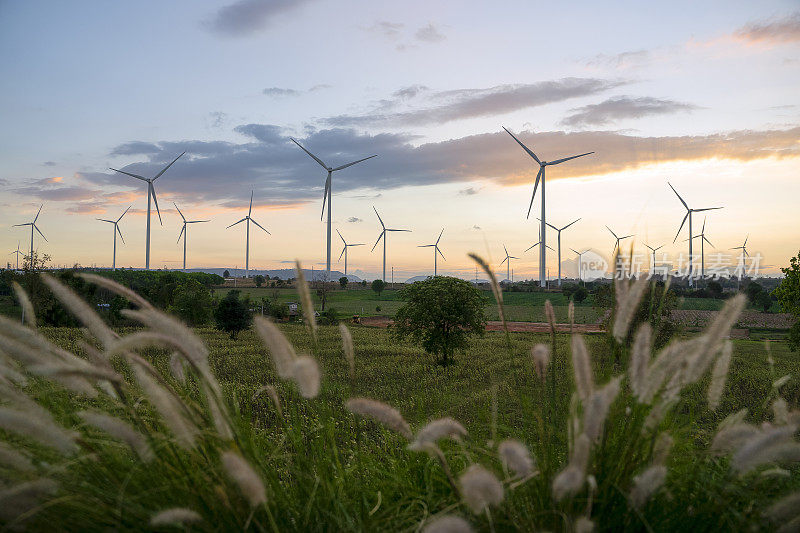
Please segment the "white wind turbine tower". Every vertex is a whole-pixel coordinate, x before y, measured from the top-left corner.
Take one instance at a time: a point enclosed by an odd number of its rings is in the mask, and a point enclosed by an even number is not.
[[[655,272],[656,259],[655,255],[658,250],[664,247],[664,245],[661,245],[655,248],[652,247],[646,244],[645,245],[646,247],[651,250],[652,254],[651,267],[651,277]]]
[[[121,170],[110,168],[109,169],[135,178],[146,182],[148,187],[146,227],[146,254],[145,269],[149,270],[150,266],[150,229],[151,207],[151,199],[155,205],[159,219],[159,222],[163,225],[161,218],[154,187],[154,182],[170,168],[179,158],[183,156],[186,152],[184,151],[152,178],[148,178]]]
[[[701,238],[701,271],[700,278],[703,279],[705,278],[704,257],[704,243],[708,243],[713,248],[713,244],[707,239],[704,232],[706,221],[704,217],[701,233],[692,237],[693,238]]]
[[[32,222],[14,225],[13,227],[31,226],[30,251],[30,267],[33,268],[34,266],[33,262],[34,250],[34,230],[39,233],[44,240],[47,241],[46,237],[45,237],[36,224],[37,221],[43,207],[43,203],[37,212],[35,217]]]
[[[693,268],[692,241],[693,243],[692,234],[692,213],[711,210],[721,209],[723,207],[717,207],[697,209],[691,209],[684,200],[677,192],[672,185],[668,181],[668,184],[686,209],[687,212],[675,237],[674,242],[676,241],[688,217],[689,224],[688,228],[689,232],[689,248],[688,281],[690,287],[693,286]]]
[[[539,183],[541,178],[542,190],[541,197],[540,238],[543,244],[546,244],[546,237],[545,233],[546,229],[545,196],[545,167],[555,165],[577,158],[592,154],[595,152],[590,152],[559,159],[554,161],[541,161],[534,152],[527,147],[508,130],[503,128],[540,166],[537,176],[527,216],[529,217],[532,206]],[[540,263],[539,267],[540,285],[543,287],[546,279],[546,246],[540,247]]]
[[[511,279],[511,268],[510,270],[511,259],[518,259],[520,258],[514,256],[510,256],[506,248],[505,244],[503,245],[506,256],[503,261],[501,261],[500,265],[507,262],[507,278],[506,278],[509,282],[513,281]]]
[[[183,270],[186,271],[186,254],[187,242],[186,244],[188,233],[187,226],[188,224],[209,222],[211,220],[197,220],[187,221],[177,205],[173,201],[173,204],[180,215],[183,221],[183,226],[178,238],[177,242],[180,242],[181,236],[183,236]]]
[[[326,281],[329,281],[331,269],[331,239],[332,217],[332,173],[346,168],[372,158],[377,157],[377,154],[336,167],[330,167],[301,145],[295,139],[291,138],[291,140],[319,164],[327,171],[321,216],[321,221],[324,215],[326,202],[328,206],[327,217],[327,245],[326,268]]]
[[[251,196],[249,208],[248,215],[236,222],[230,225],[225,229],[227,229],[236,225],[244,221],[247,221],[246,228],[246,260],[245,277],[249,277],[249,245],[250,225],[250,221],[268,234],[270,235],[272,234],[251,217],[253,196],[253,192],[251,190]]]
[[[528,252],[529,251],[539,245],[543,244],[542,242],[541,235],[541,231],[539,241],[535,243],[523,252],[524,253]],[[556,251],[553,248],[548,245],[544,245],[552,251]],[[545,287],[545,283],[544,285],[540,280],[540,287]]]
[[[112,259],[112,270],[116,270],[116,252],[117,244],[116,242],[118,233],[124,245],[124,239],[120,230],[118,224],[131,207],[130,205],[116,220],[101,219],[97,218],[97,220],[113,224],[114,228],[113,254]]]
[[[614,237],[616,239],[614,248],[612,252],[616,252],[619,247],[620,241],[634,236],[634,234],[632,234],[620,237],[616,235],[616,233],[611,230],[611,228],[606,225],[606,227],[611,233]]]
[[[737,289],[742,277],[742,273],[744,270],[745,260],[745,256],[750,257],[750,255],[747,251],[746,246],[747,240],[749,239],[749,235],[747,235],[743,245],[739,247],[734,247],[730,249],[735,250],[739,249],[742,250],[740,257],[740,263],[739,268],[736,268],[739,272],[737,284]]]
[[[19,270],[19,257],[21,254],[24,258],[24,253],[20,251],[20,241],[18,241],[18,246],[16,250],[11,252],[9,255],[16,255],[16,270]]]
[[[585,251],[580,251],[570,248],[578,257],[578,270],[579,278],[578,276],[579,281],[582,281],[582,255],[587,252],[589,251],[589,249],[583,250]]]
[[[417,247],[434,247],[434,277],[436,277],[438,273],[437,266],[437,254],[442,256],[443,260],[447,261],[444,256],[438,247],[441,238],[444,230],[444,227],[441,231],[439,236],[434,244],[421,245]]]
[[[373,251],[379,242],[383,239],[383,262],[382,279],[385,283],[386,275],[386,236],[387,232],[409,232],[412,230],[402,229],[394,229],[386,228],[382,220],[375,207],[373,206],[374,211],[375,211],[378,218],[382,227],[382,231],[379,236],[376,242],[371,251]]]
[[[366,245],[363,243],[358,243],[348,244],[343,237],[337,228],[337,232],[344,245],[341,253],[338,260],[341,260],[343,254],[345,263],[344,266],[344,275],[347,276],[348,252],[349,247],[359,246]]]
[[[558,259],[558,286],[561,287],[561,232],[580,220],[581,218],[575,220],[567,225],[561,228],[556,227],[551,224],[547,223],[547,227],[548,226],[557,231],[557,243],[558,253],[557,251]]]

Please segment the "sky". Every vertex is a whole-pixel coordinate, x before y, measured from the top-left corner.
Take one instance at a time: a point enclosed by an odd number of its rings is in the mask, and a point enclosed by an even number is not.
[[[56,265],[111,266],[113,226],[95,219],[116,218],[132,206],[119,225],[126,242],[117,245],[117,266],[143,267],[145,256],[146,185],[111,169],[152,177],[183,151],[187,153],[154,183],[163,224],[152,214],[151,268],[179,268],[182,257],[181,222],[175,203],[188,219],[211,219],[188,227],[187,268],[244,267],[245,225],[225,228],[245,216],[253,192],[253,216],[271,235],[251,226],[250,268],[289,268],[296,257],[307,267],[325,267],[325,224],[320,219],[326,171],[290,141],[294,138],[332,167],[376,154],[378,156],[333,174],[333,269],[343,270],[337,229],[348,242],[367,244],[349,249],[348,272],[373,280],[381,271],[380,225],[373,206],[389,227],[412,230],[388,235],[387,264],[398,280],[433,272],[431,248],[442,229],[440,273],[471,277],[475,269],[467,253],[482,254],[505,278],[504,244],[511,256],[515,279],[538,277],[538,252],[524,251],[539,240],[540,187],[530,218],[526,218],[538,166],[502,128],[508,128],[544,161],[593,151],[595,153],[546,169],[546,221],[558,227],[580,220],[562,233],[562,265],[565,275],[575,275],[575,250],[591,249],[608,258],[616,242],[606,226],[618,234],[636,234],[625,243],[648,261],[648,246],[660,246],[664,263],[687,253],[687,227],[675,238],[686,211],[668,181],[692,208],[724,207],[693,215],[696,236],[706,214],[706,262],[714,254],[734,265],[745,237],[749,254],[761,254],[761,272],[774,275],[800,248],[800,6],[794,1],[674,2],[667,4],[573,2],[568,6],[524,1],[503,3],[415,1],[398,2],[302,0],[74,2],[0,0],[0,249],[13,265],[15,249],[29,249],[30,222],[42,204],[35,247]],[[558,254],[548,251],[547,271],[557,275]],[[547,243],[556,248],[556,231],[548,230]]]

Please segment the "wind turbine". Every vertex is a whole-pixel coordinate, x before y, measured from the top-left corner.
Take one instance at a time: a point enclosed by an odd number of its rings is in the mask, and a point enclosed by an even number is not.
[[[582,281],[582,255],[587,252],[589,251],[589,249],[583,250],[585,251],[580,251],[580,252],[574,249],[570,248],[574,253],[578,255],[578,267],[579,281]]]
[[[651,274],[652,276],[655,272],[656,259],[655,256],[656,251],[657,251],[665,246],[661,245],[655,248],[652,247],[646,244],[645,245],[646,247],[651,250],[652,254],[651,269]]]
[[[327,247],[326,266],[327,276],[326,281],[329,281],[331,269],[331,250],[332,206],[332,173],[346,168],[372,158],[377,157],[377,154],[336,167],[330,167],[301,145],[295,139],[291,138],[291,140],[319,164],[327,171],[321,216],[321,221],[324,215],[326,202],[328,206],[327,217]]]
[[[409,232],[412,230],[402,229],[394,229],[386,228],[382,220],[375,207],[373,205],[373,208],[379,220],[382,227],[382,231],[379,236],[376,242],[371,251],[373,251],[379,242],[383,239],[383,263],[382,278],[385,283],[386,275],[386,232]]]
[[[341,260],[343,254],[345,262],[344,269],[344,275],[347,276],[347,267],[348,249],[349,247],[358,246],[364,245],[364,243],[360,243],[348,244],[345,240],[337,228],[337,232],[344,245],[342,251],[338,260]]]
[[[635,235],[633,234],[620,237],[615,234],[611,228],[606,225],[606,228],[609,230],[616,240],[615,242],[615,246],[612,252],[612,253],[618,249],[620,241],[631,237]]]
[[[186,270],[186,244],[188,233],[187,224],[200,223],[208,222],[211,220],[197,220],[187,221],[180,210],[177,205],[173,201],[173,204],[183,220],[183,224],[182,229],[179,235],[177,242],[179,242],[182,235],[184,240],[183,247],[183,270]]]
[[[567,225],[561,228],[556,227],[551,224],[547,223],[548,226],[557,231],[557,236],[558,246],[557,244],[558,252],[558,286],[561,287],[561,232],[580,220],[581,218],[575,220]]]
[[[155,205],[159,219],[160,224],[163,224],[158,206],[154,185],[155,180],[165,173],[179,158],[183,156],[186,152],[184,151],[152,178],[148,178],[121,170],[110,168],[109,169],[135,178],[146,182],[148,187],[146,229],[146,254],[145,269],[149,271],[150,265],[150,229],[151,207],[151,199]]]
[[[541,244],[544,244],[542,243],[541,234],[541,229],[540,232],[540,237],[539,241],[535,243],[523,252],[524,253],[525,253],[530,250]],[[552,251],[556,251],[553,248],[548,245],[543,245],[545,246]],[[540,287],[545,287],[545,283],[544,285],[540,280]]]
[[[97,220],[113,224],[114,228],[113,254],[112,259],[112,270],[115,270],[116,249],[116,245],[117,235],[119,232],[119,236],[124,244],[124,239],[118,226],[118,224],[131,207],[130,205],[122,214],[119,218],[115,220],[101,219],[97,218]]]
[[[32,222],[14,225],[13,227],[27,226],[31,226],[30,251],[30,268],[33,269],[35,265],[34,264],[34,229],[40,234],[45,241],[47,241],[46,237],[43,234],[39,229],[36,223],[43,207],[43,203],[37,212],[35,217]]]
[[[511,281],[510,269],[511,259],[518,259],[520,258],[514,256],[510,256],[506,248],[505,244],[503,245],[506,256],[504,260],[499,264],[501,265],[507,262],[507,279],[510,283],[512,280]]]
[[[246,228],[246,270],[245,277],[249,277],[249,247],[250,221],[270,235],[272,234],[250,216],[252,211],[253,192],[251,190],[251,196],[249,208],[247,216],[228,226],[227,229],[236,225],[244,221],[247,221]],[[185,264],[185,252],[184,254],[184,266]]]
[[[438,243],[439,243],[443,233],[444,227],[441,231],[439,236],[434,244],[421,245],[417,247],[434,247],[434,277],[438,276],[437,275],[437,254],[442,256],[443,260],[446,260],[444,256],[438,247]]]
[[[704,279],[705,275],[704,262],[704,243],[708,242],[707,243],[713,247],[714,247],[712,243],[705,237],[704,228],[705,230],[706,219],[704,218],[702,229],[700,234],[694,236],[691,238],[701,238],[701,279]]]
[[[545,233],[546,227],[545,198],[545,170],[546,166],[556,165],[573,159],[595,153],[590,152],[559,159],[554,161],[543,161],[538,158],[535,153],[528,148],[507,129],[502,127],[539,165],[539,171],[537,175],[533,192],[527,216],[529,217],[532,206],[539,183],[541,178],[542,190],[541,197],[540,238],[543,244],[546,244],[546,237]],[[546,246],[540,247],[540,261],[539,270],[540,284],[542,287],[546,279]]]
[[[743,250],[740,256],[740,268],[736,268],[739,272],[737,284],[737,288],[738,290],[738,285],[741,280],[742,272],[744,269],[745,260],[745,256],[749,257],[750,256],[746,249],[746,243],[749,238],[748,234],[742,246],[730,248],[733,250],[739,249]]]
[[[711,210],[721,209],[723,207],[717,207],[697,209],[691,209],[681,196],[677,192],[672,185],[668,181],[668,184],[686,209],[687,212],[675,237],[674,242],[676,241],[688,217],[689,225],[688,229],[689,231],[689,254],[688,277],[688,282],[690,287],[693,286],[693,266],[692,243],[693,242],[692,235],[692,213]]]
[[[16,270],[19,270],[19,257],[21,254],[24,258],[24,253],[20,251],[20,243],[18,240],[18,246],[16,250],[11,252],[9,255],[15,255],[16,253]]]

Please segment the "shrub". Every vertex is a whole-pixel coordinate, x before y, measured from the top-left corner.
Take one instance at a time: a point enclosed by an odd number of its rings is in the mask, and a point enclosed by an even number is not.
[[[249,327],[252,320],[248,299],[239,299],[240,291],[236,290],[231,290],[219,303],[214,312],[214,316],[217,328],[229,333],[231,338],[235,339],[237,334],[241,331]]]
[[[264,276],[259,274],[254,277],[254,281],[257,288],[259,288],[263,285],[265,281],[265,277]]]
[[[790,328],[789,337],[790,346],[796,351],[800,346],[800,251],[797,256],[790,259],[790,266],[781,269],[784,275],[778,287],[774,288],[773,294],[777,300],[783,312],[792,314],[796,320],[795,324]]]
[[[457,278],[442,276],[436,276],[423,281],[419,281],[405,287],[400,292],[400,298],[407,302],[395,314],[392,331],[398,339],[409,337],[422,345],[426,352],[435,356],[438,364],[447,365],[451,360],[455,352],[466,348],[470,334],[483,335],[486,324],[484,310],[485,302],[480,290],[476,289],[471,283]]]
[[[214,308],[214,303],[212,291],[197,281],[192,279],[187,279],[180,284],[173,293],[173,304],[167,307],[169,312],[179,317],[185,322],[193,326],[201,326],[207,324],[211,319]]]
[[[341,276],[338,281],[342,289],[345,289],[347,286],[349,280],[348,279],[346,276]]]

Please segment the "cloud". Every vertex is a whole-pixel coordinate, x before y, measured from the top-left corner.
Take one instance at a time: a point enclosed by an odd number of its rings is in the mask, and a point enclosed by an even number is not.
[[[473,225],[472,229],[476,230],[480,230],[482,229],[481,227],[477,225]]]
[[[367,31],[378,34],[388,39],[393,40],[399,37],[401,33],[401,31],[405,26],[403,23],[387,21],[377,21],[371,26],[367,28]]]
[[[425,26],[421,27],[415,34],[417,40],[429,43],[435,43],[443,41],[446,37],[431,23],[430,23]]]
[[[241,37],[253,34],[268,27],[275,17],[299,7],[310,0],[240,0],[219,9],[205,24],[209,29],[223,36],[230,37]]]
[[[427,124],[439,124],[457,120],[496,115],[584,96],[600,93],[624,85],[625,81],[590,78],[565,78],[560,80],[523,84],[503,85],[481,89],[462,89],[438,92],[429,95],[428,99],[431,104],[428,108],[390,113],[380,112],[398,103],[394,101],[381,101],[379,107],[366,115],[340,115],[323,119],[323,123],[332,126],[415,126]],[[396,101],[405,98],[406,92],[395,97]],[[415,95],[421,91],[410,91]]]
[[[358,223],[363,222],[363,219],[353,216],[351,218],[350,216],[347,220],[348,223]]]
[[[313,86],[308,89],[308,92],[314,92],[318,91],[332,88],[332,85],[328,84],[318,84]]]
[[[43,166],[47,166],[49,167],[56,166],[57,164],[56,162],[50,161],[46,161],[42,163]]]
[[[218,111],[208,113],[211,120],[210,126],[213,128],[218,129],[222,127],[227,117],[226,113]]]
[[[749,44],[766,44],[770,45],[796,42],[800,41],[800,11],[785,16],[771,19],[767,21],[751,22],[734,31],[734,38]]]
[[[263,89],[262,94],[273,97],[291,97],[298,96],[302,93],[299,91],[294,89],[284,88],[272,87]]]
[[[679,112],[689,112],[699,108],[695,105],[671,100],[648,97],[617,96],[608,99],[598,104],[594,104],[572,109],[573,113],[562,120],[562,124],[575,127],[604,125],[617,120],[631,118],[640,118],[646,116],[667,114]]]
[[[405,100],[413,98],[420,94],[429,90],[427,86],[416,84],[418,85],[413,85],[402,88],[394,92],[392,95],[396,100]]]
[[[593,67],[607,67],[619,70],[624,70],[639,67],[649,62],[652,58],[652,53],[647,50],[637,50],[635,51],[628,51],[616,54],[609,55],[605,54],[598,54],[583,61],[586,66]]]
[[[476,187],[471,186],[464,189],[458,191],[458,194],[468,196],[477,194],[480,190],[481,189],[480,187],[476,188]]]
[[[146,161],[126,166],[124,170],[143,175],[153,175],[185,148],[189,152],[155,184],[161,205],[173,199],[188,204],[210,204],[225,208],[247,208],[251,190],[255,192],[255,205],[274,208],[292,208],[311,202],[319,202],[325,179],[325,171],[281,133],[281,127],[265,124],[250,124],[239,127],[255,133],[243,143],[209,143],[201,141],[157,142],[158,153],[143,155]],[[374,195],[389,189],[447,183],[464,183],[485,180],[501,185],[529,184],[539,168],[504,131],[479,134],[437,142],[412,144],[416,137],[394,133],[368,134],[349,129],[328,129],[311,132],[299,141],[328,164],[335,165],[374,154],[378,157],[336,173],[333,186],[337,194]],[[517,136],[542,158],[551,159],[589,151],[597,153],[559,166],[549,177],[558,179],[607,174],[658,163],[723,158],[746,161],[770,157],[800,157],[800,127],[782,130],[742,130],[708,135],[644,137],[609,131],[574,131],[522,132]],[[61,192],[52,192],[56,185],[42,184],[18,192],[34,196],[76,201],[96,199],[101,191],[112,194],[123,191],[140,200],[144,198],[144,188],[137,180],[109,172],[80,173],[85,188],[67,187]]]

